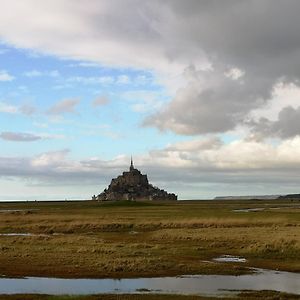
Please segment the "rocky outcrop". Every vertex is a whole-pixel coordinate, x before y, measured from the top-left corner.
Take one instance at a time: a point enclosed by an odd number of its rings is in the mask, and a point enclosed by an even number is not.
[[[123,174],[113,179],[107,189],[106,189],[95,198],[100,201],[107,201],[130,200],[177,200],[177,196],[173,193],[169,193],[150,184],[149,184],[148,180],[147,175],[143,175],[139,170],[134,168],[132,160],[129,171],[123,172]]]

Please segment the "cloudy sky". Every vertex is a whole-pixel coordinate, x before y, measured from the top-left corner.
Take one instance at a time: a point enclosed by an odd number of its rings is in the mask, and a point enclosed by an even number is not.
[[[178,194],[180,199],[203,199],[221,195],[280,194],[300,192],[300,2],[296,0],[186,0],[151,0],[89,0],[0,0],[0,199],[84,199],[101,192],[112,179],[128,167],[131,153],[137,167],[147,174],[153,184]]]

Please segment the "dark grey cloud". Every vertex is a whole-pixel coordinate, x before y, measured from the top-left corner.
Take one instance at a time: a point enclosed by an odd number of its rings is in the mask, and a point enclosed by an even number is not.
[[[43,139],[42,138],[41,136],[29,133],[15,132],[1,132],[0,134],[0,138],[4,140],[16,142],[31,142],[39,140]]]
[[[300,39],[298,13],[300,5],[299,1],[295,0],[280,0],[275,2],[271,0],[232,0],[220,2],[216,0],[208,1],[199,1],[195,0],[183,2],[179,0],[171,1],[167,1],[174,16],[180,17],[188,22],[178,22],[177,27],[173,31],[180,30],[177,36],[183,39],[194,47],[198,46],[207,53],[211,54],[221,61],[230,65],[235,65],[252,72],[260,71],[264,74],[279,76],[299,75],[299,69],[293,63],[299,64],[294,58],[299,56]]]
[[[272,126],[272,132],[279,136],[283,138],[288,138],[292,137],[296,135],[300,135],[300,106],[296,109],[295,109],[291,107],[285,107],[279,112],[278,119]]]
[[[194,135],[199,134],[225,132],[229,130],[234,129],[237,124],[243,123],[244,119],[251,110],[257,108],[267,101],[262,98],[263,94],[266,100],[270,95],[270,91],[264,91],[265,87],[262,82],[257,82],[254,80],[250,83],[248,78],[236,79],[229,78],[224,75],[226,69],[219,68],[214,71],[197,71],[194,67],[190,67],[188,82],[187,86],[178,90],[173,100],[161,110],[152,115],[147,117],[143,124],[145,126],[155,126],[162,130],[170,129],[180,134]],[[255,82],[254,86],[250,85]]]
[[[191,53],[191,49],[201,48],[211,60],[215,74],[212,85],[205,77],[211,77],[210,71],[201,78],[189,80],[186,86],[178,91],[170,103],[161,111],[147,118],[144,124],[174,131],[181,134],[200,134],[214,132],[225,132],[234,128],[239,124],[243,124],[251,110],[259,107],[271,101],[271,92],[274,85],[281,80],[298,84],[300,73],[300,24],[297,13],[300,8],[300,3],[296,1],[268,1],[261,1],[189,1],[169,1],[170,9],[174,17],[186,22],[174,22],[174,43],[176,39],[182,45],[188,49],[186,54],[192,62],[197,60],[196,54]],[[246,73],[243,77],[236,81],[221,77],[229,67],[237,67]],[[185,54],[177,52],[174,48],[172,52],[167,52],[171,58]],[[298,126],[294,119],[290,119],[285,126],[292,127]],[[198,86],[204,87],[199,91]]]
[[[225,132],[234,128],[244,122],[249,112],[271,101],[271,93],[273,85],[281,80],[298,84],[300,76],[300,24],[298,14],[300,7],[300,2],[296,0],[231,0],[224,1],[210,0],[191,0],[141,1],[131,0],[102,2],[93,1],[86,7],[86,1],[56,0],[54,5],[44,1],[38,3],[33,0],[18,2],[3,0],[0,15],[0,35],[4,40],[17,46],[100,64],[148,69],[153,70],[159,79],[161,74],[171,77],[178,74],[190,66],[194,66],[197,74],[204,63],[211,63],[213,71],[189,78],[184,86],[173,86],[178,90],[175,97],[161,110],[146,119],[145,124],[167,130],[171,130],[181,134],[198,134],[214,132]],[[70,103],[49,109],[49,113],[74,112],[74,106]],[[233,67],[245,73],[240,79],[235,80],[225,76]],[[55,22],[48,21],[55,16]],[[194,85],[202,87],[201,91]]]
[[[257,138],[276,137],[285,139],[293,137],[300,134],[300,107],[296,108],[296,109],[290,106],[282,108],[278,115],[278,120],[272,121],[266,118],[260,118],[259,121],[250,121],[248,124],[252,129],[253,136]]]
[[[245,124],[251,128],[253,134],[269,137],[291,138],[282,142],[277,148],[271,144],[265,144],[260,140],[236,141],[225,146],[218,140],[214,140],[183,145],[172,145],[163,150],[151,153],[145,158],[140,158],[139,164],[154,182],[158,184],[199,188],[199,183],[212,189],[227,185],[235,191],[234,183],[238,182],[246,191],[251,186],[267,192],[266,186],[284,190],[289,184],[299,187],[299,138],[294,136],[299,135],[299,108],[286,106],[273,118],[249,119],[249,113],[272,102],[272,89],[277,82],[293,83],[299,87],[300,71],[300,24],[299,20],[300,2],[296,0],[190,0],[142,1],[132,0],[90,1],[88,6],[84,0],[68,0],[38,1],[32,0],[14,1],[2,0],[0,16],[0,37],[10,44],[77,60],[111,66],[122,66],[153,71],[155,79],[170,78],[183,74],[179,85],[173,83],[175,97],[164,106],[146,118],[144,125],[152,126],[182,134],[191,135],[224,132]],[[128,165],[122,160],[105,162],[101,160],[72,161],[62,153],[43,153],[36,157],[11,159],[3,158],[2,174],[23,175],[47,182],[71,182],[107,180]],[[49,114],[75,113],[78,101],[70,99],[58,103],[49,109]],[[74,77],[75,82],[99,83],[99,78]],[[13,113],[20,110],[8,105],[1,105],[0,110]],[[211,68],[203,68],[210,64]]]

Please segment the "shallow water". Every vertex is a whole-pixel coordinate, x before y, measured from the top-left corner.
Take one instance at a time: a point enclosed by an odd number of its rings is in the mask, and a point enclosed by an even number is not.
[[[213,261],[220,262],[246,262],[246,259],[242,257],[229,255],[223,255],[219,257],[213,259]]]
[[[45,237],[50,235],[45,234],[41,234],[25,233],[0,233],[0,236],[30,236],[28,237],[32,236]],[[54,235],[59,235],[61,234],[53,233],[55,234],[51,234]]]
[[[13,209],[0,209],[0,213],[3,212],[16,212],[23,211],[25,210]]]
[[[266,209],[264,208],[250,208],[246,209],[235,209],[232,211],[237,212],[253,212],[262,211]]]
[[[299,205],[296,205],[292,206],[287,206],[275,207],[271,207],[268,209],[273,210],[288,209],[300,209],[300,206]]]
[[[268,270],[258,270],[258,273],[247,275],[236,276],[226,275],[202,275],[173,277],[151,278],[123,279],[118,280],[114,279],[67,279],[31,277],[14,279],[10,278],[0,278],[0,294],[34,293],[57,294],[82,294],[115,293],[140,293],[145,292],[162,293],[185,294],[214,295],[219,295],[228,293],[230,292],[225,290],[272,290],[296,294],[300,294],[300,274],[288,272],[280,272]]]
[[[30,213],[34,211],[38,211],[40,209],[0,209],[0,213],[10,213],[21,212],[25,212]]]
[[[36,234],[26,233],[0,233],[0,236],[37,236]]]

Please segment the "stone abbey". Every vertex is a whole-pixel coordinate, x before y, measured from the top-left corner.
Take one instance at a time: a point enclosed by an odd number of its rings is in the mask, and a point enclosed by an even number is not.
[[[138,169],[134,168],[133,162],[131,157],[131,162],[130,166],[129,171],[124,171],[123,174],[111,180],[111,182],[107,189],[106,189],[101,193],[97,196],[93,196],[93,199],[100,201],[107,201],[130,200],[177,200],[177,194],[169,193],[150,184],[149,184],[148,180],[147,175],[142,174]]]

